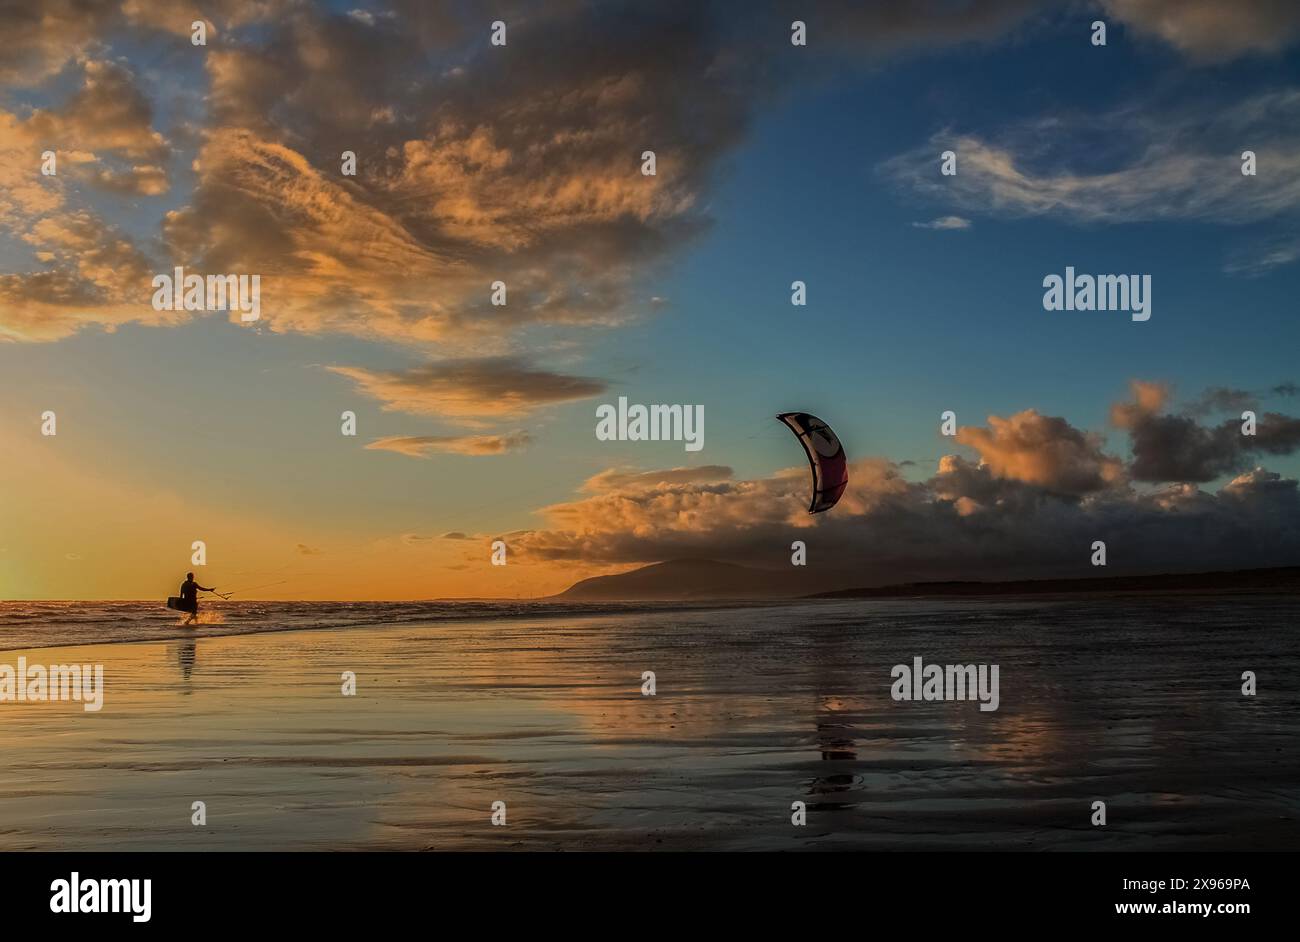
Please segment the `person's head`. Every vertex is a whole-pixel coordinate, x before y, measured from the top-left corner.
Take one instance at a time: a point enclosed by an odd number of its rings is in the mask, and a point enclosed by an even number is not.
[[[188,572],[187,575],[187,581],[192,581],[194,580],[194,576],[193,572]]]

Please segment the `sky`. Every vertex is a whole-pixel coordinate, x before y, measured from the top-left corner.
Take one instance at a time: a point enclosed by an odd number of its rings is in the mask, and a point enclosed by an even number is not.
[[[4,10],[0,86],[0,598],[153,598],[168,595],[191,568],[202,582],[266,598],[532,597],[560,591],[577,579],[682,556],[783,568],[797,539],[826,578],[878,584],[919,579],[1093,575],[1091,544],[1106,541],[1109,574],[1300,564],[1298,295],[1300,272],[1300,6],[1272,0],[1159,0],[818,3],[301,3],[276,0],[60,0]],[[849,490],[835,509],[808,516],[809,474],[799,443],[772,416],[806,410],[832,424],[851,458]],[[595,407],[617,401],[702,405],[705,444],[598,440]],[[156,310],[152,278],[177,266],[189,273],[260,275],[260,313]],[[1150,275],[1152,312],[1044,310],[1044,277],[1078,273]],[[940,434],[944,411],[956,413],[956,435]],[[791,304],[793,281],[806,283],[806,305]],[[505,542],[506,566],[492,565],[493,541]],[[940,173],[945,150],[956,153],[956,175]]]

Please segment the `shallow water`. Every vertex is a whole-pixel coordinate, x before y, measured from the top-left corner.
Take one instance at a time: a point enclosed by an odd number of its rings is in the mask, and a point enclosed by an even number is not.
[[[705,848],[715,849],[1293,849],[1300,844],[1300,658],[1295,597],[1237,597],[835,602],[719,610],[666,609],[544,618],[496,618],[4,652],[0,663],[104,663],[105,707],[89,714],[76,703],[0,703],[0,846],[10,849]],[[897,702],[890,698],[891,668],[919,656],[927,663],[1000,665],[1000,709],[982,713],[975,702]],[[1258,696],[1240,694],[1244,670],[1258,673]],[[1095,800],[1107,802],[1107,826],[1089,825]],[[357,696],[339,694],[343,670],[357,675]],[[507,826],[490,825],[492,802],[506,802]],[[657,696],[641,696],[642,672],[656,672]],[[807,804],[807,826],[790,824],[795,800]],[[190,824],[195,800],[207,803],[207,825]]]
[[[442,600],[402,602],[299,602],[218,600],[202,597],[197,623],[187,626],[188,614],[167,609],[163,601],[0,601],[0,650],[75,644],[112,643],[179,638],[198,638],[281,631],[312,630],[433,623],[449,620],[509,619],[691,610],[703,607],[697,603],[630,603],[499,600],[484,601]]]

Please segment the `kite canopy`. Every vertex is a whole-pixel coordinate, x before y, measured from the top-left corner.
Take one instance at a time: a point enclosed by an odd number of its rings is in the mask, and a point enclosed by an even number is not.
[[[813,492],[809,510],[810,514],[826,511],[835,505],[842,495],[848,483],[847,457],[837,436],[826,423],[811,414],[796,412],[778,414],[776,418],[788,426],[799,439],[805,450],[813,473]]]

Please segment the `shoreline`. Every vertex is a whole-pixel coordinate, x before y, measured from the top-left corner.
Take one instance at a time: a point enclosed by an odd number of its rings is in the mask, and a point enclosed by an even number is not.
[[[16,625],[0,623],[0,652],[46,649],[56,647],[133,644],[303,632],[324,633],[360,629],[411,628],[503,622],[526,625],[561,619],[580,623],[596,619],[671,613],[690,614],[798,608],[900,603],[972,605],[1083,602],[1121,602],[1230,599],[1289,600],[1300,595],[1288,587],[1243,587],[1231,590],[1182,588],[1072,592],[1058,591],[989,594],[958,592],[943,594],[820,595],[786,599],[721,600],[695,603],[673,600],[642,602],[598,602],[549,610],[540,606],[533,611],[494,611],[419,613],[397,620],[379,613],[367,620],[333,624],[238,625],[223,620],[186,627],[178,621],[158,625],[145,636],[99,638],[75,637],[76,623],[72,623],[72,637],[9,639],[3,631]],[[235,615],[242,606],[301,606],[367,603],[246,602],[211,603],[202,610],[221,617],[224,611]],[[149,614],[162,615],[156,602],[117,601],[104,604],[123,607],[137,604]],[[425,603],[376,603],[389,606],[416,605]],[[0,603],[0,615],[4,607],[28,603]],[[160,619],[167,623],[172,617],[169,613]]]
[[[803,600],[786,599],[743,602],[682,603],[678,602],[593,603],[584,607],[565,605],[552,609],[540,608],[530,611],[500,611],[402,612],[406,617],[394,618],[392,612],[379,612],[362,620],[330,624],[271,624],[241,625],[223,620],[225,614],[236,615],[246,606],[323,607],[334,605],[364,605],[369,603],[260,602],[254,601],[209,603],[200,612],[223,617],[221,621],[200,622],[190,628],[183,625],[183,619],[152,600],[97,603],[56,603],[52,604],[97,605],[127,610],[129,606],[137,606],[155,622],[143,629],[151,633],[135,637],[75,637],[75,630],[87,628],[85,623],[69,622],[55,627],[69,629],[74,635],[46,640],[40,637],[7,638],[4,631],[27,624],[0,623],[0,652],[55,647],[147,643],[159,641],[190,640],[295,632],[330,632],[354,629],[376,629],[506,621],[514,623],[532,623],[560,618],[576,620],[669,612],[689,613],[764,608],[798,605]],[[442,603],[373,603],[392,607]],[[4,607],[38,603],[0,602],[0,617],[4,612]],[[513,607],[518,604],[512,599],[507,605]]]

